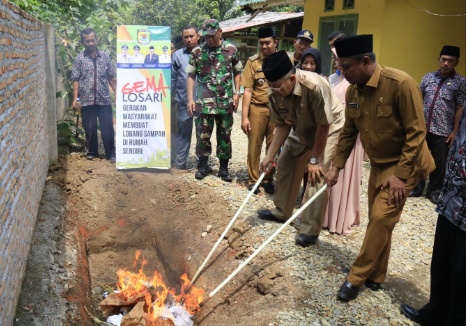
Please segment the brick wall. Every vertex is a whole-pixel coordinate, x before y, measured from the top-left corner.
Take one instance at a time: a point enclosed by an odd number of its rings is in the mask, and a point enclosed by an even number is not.
[[[5,0],[0,0],[0,325],[12,325],[17,302],[20,292],[38,209],[49,163],[49,138],[47,128],[48,113],[46,69],[47,51],[45,33],[45,26],[36,19]]]

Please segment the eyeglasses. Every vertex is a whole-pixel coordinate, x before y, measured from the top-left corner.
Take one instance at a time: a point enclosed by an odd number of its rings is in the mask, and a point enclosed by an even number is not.
[[[282,83],[280,87],[276,88],[272,87],[268,85],[268,88],[273,92],[280,92],[282,88],[285,84],[285,83],[288,79],[290,76],[290,74],[289,74],[284,77],[283,78],[285,79],[283,83]]]

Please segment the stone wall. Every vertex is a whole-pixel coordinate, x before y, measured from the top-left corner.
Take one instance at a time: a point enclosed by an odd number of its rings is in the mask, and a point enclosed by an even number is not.
[[[53,138],[55,127],[54,103],[50,103],[51,94],[56,88],[50,84],[55,82],[55,77],[49,72],[55,68],[53,52],[53,30],[6,0],[0,0],[0,325],[12,325],[30,248],[39,205],[51,155],[50,146],[56,144]]]

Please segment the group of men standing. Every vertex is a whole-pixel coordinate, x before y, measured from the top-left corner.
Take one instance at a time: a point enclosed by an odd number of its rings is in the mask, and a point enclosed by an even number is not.
[[[206,42],[198,46],[198,30],[191,25],[184,28],[182,36],[185,47],[173,53],[172,92],[178,111],[176,145],[173,166],[185,170],[190,146],[193,118],[196,130],[197,179],[204,179],[212,170],[207,162],[212,151],[210,139],[215,125],[217,140],[216,154],[220,163],[218,177],[225,181],[233,181],[227,166],[232,155],[231,133],[234,113],[238,109],[240,85],[244,86],[241,128],[248,137],[248,154],[249,190],[263,172],[267,175],[262,185],[266,192],[275,194],[275,209],[258,211],[259,218],[283,223],[291,216],[304,170],[308,173],[308,183],[317,190],[324,185],[334,187],[359,135],[371,166],[368,187],[368,225],[360,251],[337,295],[343,302],[355,299],[364,285],[377,292],[386,278],[393,230],[399,220],[408,195],[420,195],[421,183],[430,175],[427,197],[438,203],[439,216],[432,267],[432,294],[429,304],[420,312],[403,304],[402,312],[415,321],[428,323],[440,314],[450,314],[453,326],[465,321],[465,79],[455,72],[461,49],[451,46],[444,46],[439,56],[440,70],[425,76],[420,87],[406,72],[380,65],[373,51],[373,35],[360,35],[335,39],[334,44],[341,72],[350,85],[346,93],[346,105],[343,109],[325,78],[314,72],[305,71],[295,68],[304,53],[303,43],[309,47],[314,38],[310,31],[302,31],[296,42],[296,52],[292,55],[277,50],[277,39],[272,28],[261,28],[258,33],[260,53],[249,58],[244,70],[234,45],[223,39],[218,20],[210,19],[203,23],[201,30]],[[89,148],[88,157],[98,155],[94,143],[94,121],[109,104],[106,95],[101,99],[87,93],[85,89],[90,82],[80,69],[97,63],[97,67],[108,68],[108,58],[96,49],[94,31],[84,30],[81,37],[86,49],[75,61],[72,77],[75,87],[73,107],[78,96],[83,96],[83,121]],[[301,219],[309,222],[315,242],[320,231],[326,199],[320,199]],[[328,139],[334,133],[339,134],[339,140],[330,153],[325,155]],[[114,75],[110,68],[105,80],[99,80],[100,85],[108,82],[115,89]],[[278,154],[276,188],[272,184],[272,171]],[[449,180],[444,179],[448,149],[452,145],[448,170]],[[116,148],[106,145],[106,156],[114,158]],[[260,163],[261,148],[265,139],[267,148],[266,155]],[[337,125],[342,109],[345,114],[345,123]],[[446,255],[442,250],[447,250],[464,255]],[[84,112],[93,112],[85,120]],[[445,277],[450,283],[442,283]],[[443,298],[434,297],[435,293]]]
[[[162,49],[163,53],[159,55],[155,53],[155,49],[153,45],[149,47],[149,53],[145,55],[141,54],[140,51],[141,49],[139,45],[133,45],[133,54],[128,54],[128,45],[124,44],[121,47],[121,52],[117,57],[117,63],[129,63],[150,64],[167,63],[171,63],[171,57],[168,53],[168,46],[163,46]]]

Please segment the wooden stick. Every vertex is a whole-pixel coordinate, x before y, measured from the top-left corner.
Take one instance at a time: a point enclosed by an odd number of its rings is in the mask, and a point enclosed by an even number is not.
[[[242,269],[269,243],[286,227],[297,217],[301,214],[301,212],[307,208],[319,195],[327,189],[327,183],[321,189],[304,204],[302,206],[298,211],[294,214],[273,234],[265,241],[263,243],[252,255],[248,258],[228,277],[214,290],[209,294],[209,298],[208,300],[212,297],[221,289]]]
[[[229,231],[233,224],[240,214],[240,213],[248,201],[254,193],[265,176],[265,172],[263,172],[254,186],[247,196],[238,210],[227,226],[222,234],[204,261],[191,281],[190,288],[187,290],[189,290],[196,280],[212,255],[219,245],[224,238],[228,231]]]

